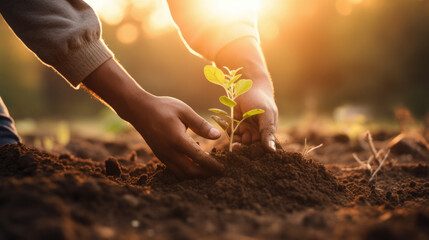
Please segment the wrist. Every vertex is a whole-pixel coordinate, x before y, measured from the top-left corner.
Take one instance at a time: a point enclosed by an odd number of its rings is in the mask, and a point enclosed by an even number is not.
[[[142,89],[134,79],[123,69],[119,63],[112,59],[103,64],[87,77],[83,82],[84,85],[93,92],[115,111],[123,120],[130,121],[132,118],[132,112],[136,110],[134,107],[136,102],[144,103],[154,96]]]
[[[253,82],[254,89],[265,91],[267,93],[273,94],[273,85],[260,47],[256,39],[252,37],[245,37],[236,40],[230,43],[219,51],[215,58],[215,62],[218,67],[226,66],[231,69],[244,68],[239,72],[243,75],[242,78],[251,79]]]

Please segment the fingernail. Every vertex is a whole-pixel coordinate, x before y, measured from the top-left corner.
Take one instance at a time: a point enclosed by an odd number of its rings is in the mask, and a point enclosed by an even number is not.
[[[215,138],[219,136],[220,135],[220,131],[219,130],[215,128],[211,128],[209,132],[209,137],[211,138]]]
[[[271,140],[269,142],[269,146],[272,151],[276,151],[276,149],[275,142]]]

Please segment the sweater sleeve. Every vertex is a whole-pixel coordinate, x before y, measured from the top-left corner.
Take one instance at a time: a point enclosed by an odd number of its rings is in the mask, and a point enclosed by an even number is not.
[[[92,72],[104,62],[114,56],[101,39],[101,29],[99,20],[93,10],[83,0],[0,0],[0,13],[15,33],[29,49],[33,51],[41,61],[55,69],[61,75],[74,87],[78,88],[80,83]]]
[[[216,54],[224,47],[230,43],[240,38],[247,37],[254,37],[259,43],[259,34],[257,28],[257,13],[256,9],[246,9],[238,8],[232,11],[221,11],[216,4],[220,4],[215,0],[167,0],[173,20],[178,28],[181,35],[182,39],[190,51],[211,61],[215,59]],[[225,3],[227,1],[220,1]]]

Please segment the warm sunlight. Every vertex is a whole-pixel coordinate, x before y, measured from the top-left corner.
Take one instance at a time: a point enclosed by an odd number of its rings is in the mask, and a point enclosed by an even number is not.
[[[222,19],[218,19],[221,20],[230,21],[239,18],[244,15],[258,12],[259,8],[260,8],[260,4],[259,0],[219,0],[215,1],[205,1],[204,4],[205,4],[204,8],[209,9],[212,11],[217,13],[222,16]]]
[[[121,43],[128,44],[135,42],[137,40],[139,33],[139,29],[134,25],[136,24],[127,23],[123,24],[118,28],[116,33],[117,37],[117,38]]]
[[[148,17],[146,17],[145,21],[142,21],[142,29],[145,34],[150,37],[157,36],[175,28],[174,27],[173,21],[170,14],[167,6],[165,2],[161,2],[165,4],[161,4],[155,9],[149,13]]]
[[[125,15],[125,11],[128,4],[128,2],[127,1],[117,0],[102,0],[104,1],[96,0],[86,0],[86,1],[98,14],[101,19],[105,22],[111,25],[116,25],[120,23],[123,19]]]

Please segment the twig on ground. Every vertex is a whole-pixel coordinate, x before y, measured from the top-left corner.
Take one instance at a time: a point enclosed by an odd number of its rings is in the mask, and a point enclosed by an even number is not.
[[[380,170],[384,163],[388,157],[390,153],[390,148],[385,155],[383,159],[378,167],[374,172],[369,180],[370,183],[376,175]]]
[[[378,155],[374,145],[372,137],[370,131],[367,131],[366,134],[366,141],[368,144],[371,152],[377,165],[380,165],[380,162],[377,156]]]
[[[359,163],[359,167],[351,168],[344,168],[342,169],[347,171],[365,169],[370,171],[371,177],[370,176],[369,182],[370,182],[375,178],[377,174],[381,169],[384,163],[387,159],[390,153],[390,149],[385,153],[384,149],[377,150],[374,145],[372,137],[369,131],[366,132],[366,137],[365,141],[368,143],[370,154],[371,154],[367,161],[362,161],[354,152],[352,155],[355,160]],[[376,170],[374,172],[372,165],[371,166],[372,161],[375,161],[377,166]],[[383,157],[382,161],[381,159],[382,155]]]
[[[320,144],[317,146],[308,146],[307,144],[307,140],[305,137],[305,142],[303,152],[302,150],[302,155],[304,156],[308,155],[311,152],[317,149],[322,147],[323,145],[324,144]]]
[[[359,159],[359,158],[354,152],[352,155],[354,158],[360,165],[358,168],[359,169],[368,169],[370,171],[371,175],[373,171],[369,163],[370,163],[369,159],[366,163]]]

